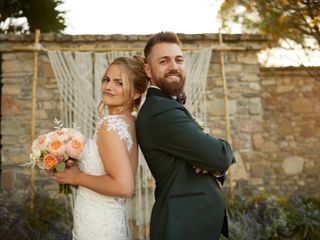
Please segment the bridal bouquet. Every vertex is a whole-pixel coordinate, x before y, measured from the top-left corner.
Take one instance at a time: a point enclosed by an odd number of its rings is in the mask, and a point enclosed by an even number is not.
[[[54,171],[61,172],[68,168],[73,166],[80,158],[84,148],[85,138],[83,134],[79,131],[77,126],[74,124],[73,128],[62,128],[62,122],[55,119],[56,126],[54,131],[38,136],[32,143],[30,157],[30,159],[21,166],[28,167],[38,165],[42,169],[49,173]],[[71,193],[71,189],[69,184],[59,184],[59,193],[67,194]]]

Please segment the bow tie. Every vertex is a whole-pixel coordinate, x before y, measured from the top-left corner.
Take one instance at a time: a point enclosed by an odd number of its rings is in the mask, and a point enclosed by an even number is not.
[[[176,100],[176,101],[182,104],[183,106],[186,102],[186,96],[185,92],[180,93],[177,97]]]

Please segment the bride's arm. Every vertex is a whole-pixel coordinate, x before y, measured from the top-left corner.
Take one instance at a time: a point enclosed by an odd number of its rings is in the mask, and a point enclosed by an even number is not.
[[[124,197],[127,198],[131,197],[134,191],[134,177],[125,141],[120,139],[117,130],[107,130],[107,123],[104,122],[99,129],[97,133],[97,142],[100,156],[107,174],[102,176],[97,176],[86,174],[77,169],[67,169],[63,172],[55,173],[52,178],[58,182],[82,186],[90,189],[98,193],[110,196]]]

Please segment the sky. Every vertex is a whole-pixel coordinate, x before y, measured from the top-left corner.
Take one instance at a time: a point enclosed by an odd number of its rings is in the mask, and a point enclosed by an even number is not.
[[[218,32],[220,25],[216,18],[218,11],[223,0],[64,0],[64,4],[60,5],[59,9],[66,11],[66,18],[68,27],[65,31],[66,34],[150,34],[161,31],[173,31],[179,33],[211,33]]]
[[[57,8],[66,12],[65,18],[66,18],[67,27],[64,32],[66,34],[78,35],[79,34],[136,34],[138,35],[151,34],[161,31],[173,31],[179,33],[193,34],[212,33],[219,33],[220,23],[217,18],[218,11],[223,1],[224,0],[64,0],[64,3]],[[320,66],[320,52],[314,53],[307,57],[303,51],[286,51],[277,49],[273,49],[258,55],[260,62],[267,66],[298,66],[302,63],[306,65]],[[241,33],[241,27],[235,24],[231,29],[231,33]]]

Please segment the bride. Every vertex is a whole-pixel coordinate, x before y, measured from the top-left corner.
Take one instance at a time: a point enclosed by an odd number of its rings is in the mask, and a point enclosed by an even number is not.
[[[136,138],[134,114],[141,101],[141,95],[147,89],[148,80],[144,70],[144,64],[142,59],[138,57],[121,57],[114,60],[107,69],[103,77],[101,86],[102,96],[102,100],[98,110],[101,116],[105,105],[109,114],[101,117],[101,119],[98,123],[93,138],[88,140],[78,167],[74,166],[62,172],[52,174],[52,178],[59,183],[67,183],[79,186],[76,195],[73,217],[74,222],[73,231],[73,240],[87,240],[91,239],[100,240],[124,240],[131,239],[125,212],[125,206],[126,198],[130,198],[134,191],[134,180],[137,168],[138,154],[138,146]]]

